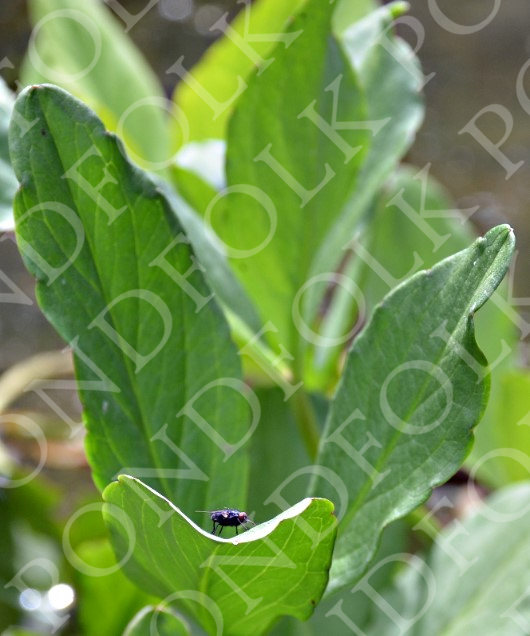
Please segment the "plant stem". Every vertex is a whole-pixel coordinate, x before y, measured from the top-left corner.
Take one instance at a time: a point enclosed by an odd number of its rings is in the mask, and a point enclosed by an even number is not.
[[[309,456],[311,461],[315,461],[317,456],[320,438],[319,428],[318,427],[316,414],[308,394],[300,387],[292,396],[292,405],[299,430]]]

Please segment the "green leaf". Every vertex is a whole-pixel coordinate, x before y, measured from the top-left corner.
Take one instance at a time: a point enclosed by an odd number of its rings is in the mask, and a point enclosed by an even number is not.
[[[401,616],[418,618],[408,631],[413,636],[463,636],[469,634],[480,634],[484,636],[525,636],[530,624],[530,611],[527,599],[527,591],[530,585],[530,487],[529,482],[500,490],[484,502],[477,499],[469,516],[446,527],[422,567],[418,570],[413,567],[406,568],[391,593],[386,599]],[[372,636],[393,636],[396,632],[396,624],[380,611],[378,619],[366,633]]]
[[[11,231],[14,229],[13,207],[13,200],[17,187],[17,181],[11,166],[9,155],[8,142],[8,129],[13,107],[14,99],[12,94],[2,78],[0,78],[0,232]]]
[[[338,511],[340,523],[329,588],[330,592],[357,581],[373,558],[382,529],[392,521],[405,515],[427,499],[433,487],[444,482],[460,467],[471,447],[472,430],[482,415],[488,396],[489,376],[477,378],[476,368],[483,370],[487,363],[474,338],[473,316],[500,283],[507,269],[514,247],[513,233],[508,226],[498,226],[467,249],[443,261],[429,270],[420,272],[392,291],[376,309],[368,326],[354,342],[324,431],[318,463],[332,469],[342,481],[348,493],[347,508]],[[329,483],[316,476],[310,492],[333,499],[337,493]],[[473,368],[460,357],[460,346],[476,360]],[[449,335],[445,338],[432,335],[443,326]],[[355,456],[355,448],[364,454]]]
[[[281,43],[274,53],[275,61],[262,75],[254,77],[239,101],[229,127],[227,158],[227,184],[237,191],[228,194],[211,209],[212,226],[222,240],[233,249],[249,251],[231,259],[232,265],[255,303],[264,323],[271,321],[278,333],[271,336],[276,344],[281,343],[296,357],[299,334],[292,318],[293,299],[307,280],[312,258],[322,239],[339,214],[352,188],[371,135],[368,130],[340,129],[341,142],[333,141],[308,117],[321,117],[328,124],[335,115],[338,122],[363,122],[366,118],[365,99],[352,70],[331,34],[332,4],[311,0],[291,23],[290,32],[304,31],[286,51]],[[338,96],[337,112],[333,108],[336,92]]]
[[[464,248],[473,238],[473,233],[469,224],[464,222],[466,211],[459,215],[453,200],[435,179],[423,171],[411,166],[400,168],[389,181],[378,199],[373,217],[360,242],[381,266],[398,282],[414,267],[414,253],[424,268],[432,267],[436,261]],[[466,459],[466,466],[471,469],[479,462],[477,477],[497,487],[511,482],[503,465],[504,459],[494,457],[480,464],[481,457],[505,444],[501,442],[506,426],[499,426],[499,414],[500,387],[507,370],[515,364],[518,357],[518,333],[515,325],[498,305],[491,302],[478,314],[475,326],[479,345],[489,360],[495,361],[491,376],[491,395],[486,411],[476,432],[476,440],[470,456]],[[388,284],[361,260],[361,272],[356,280],[362,290],[369,310],[390,290]],[[402,201],[419,215],[414,223],[393,201],[398,201],[400,192]],[[506,297],[506,285],[501,285],[496,294]],[[350,301],[346,314],[351,315],[351,296],[346,292],[343,296]],[[504,354],[506,348],[511,351],[510,355]]]
[[[76,0],[29,0],[30,14],[36,38],[36,45],[30,43],[22,74],[23,84],[51,83],[61,86],[78,96],[97,112],[109,129],[118,132],[134,161],[147,169],[158,170],[155,164],[167,162],[170,158],[168,135],[168,110],[162,87],[141,53],[125,33],[122,25],[101,0],[85,0],[81,3]]]
[[[83,636],[100,636],[103,624],[106,636],[121,636],[128,623],[135,614],[151,600],[147,594],[140,590],[127,579],[120,568],[116,566],[116,561],[111,547],[108,541],[89,541],[80,545],[75,551],[79,558],[88,568],[74,569],[79,592],[78,609],[78,619],[83,631]],[[101,575],[107,569],[107,574]]]
[[[199,63],[189,70],[192,78],[219,103],[225,103],[237,94],[239,86],[238,76],[247,85],[252,72],[256,70],[256,66],[246,51],[254,51],[255,59],[262,58],[266,64],[277,55],[270,55],[277,42],[276,38],[282,34],[291,17],[307,0],[260,0],[250,5],[243,5],[243,9],[230,25],[229,34],[235,34],[236,39],[244,38],[248,11],[248,40],[250,44],[238,46],[234,40],[226,36],[221,38],[209,48]],[[189,124],[189,141],[225,138],[228,119],[233,109],[233,101],[224,111],[217,115],[197,91],[185,81],[179,81],[174,96],[174,101],[183,112]],[[179,147],[182,143],[182,130],[178,128],[173,131],[179,138]],[[270,41],[259,41],[260,35],[271,34]],[[252,35],[259,36],[252,42]],[[261,72],[268,73],[266,66]],[[181,62],[186,67],[185,59]]]
[[[518,601],[530,585],[530,488],[529,483],[497,492],[482,505],[477,501],[478,509],[474,515],[462,523],[465,531],[451,539],[451,544],[467,563],[459,559],[454,561],[439,545],[435,546],[428,562],[437,584],[436,594],[431,605],[425,615],[415,627],[414,634],[428,635],[461,636],[468,634],[518,636],[526,633],[530,624],[530,611],[527,603]],[[443,534],[446,541],[455,528],[449,526]],[[513,619],[523,620],[524,628]],[[515,604],[517,611],[509,611]]]
[[[322,499],[305,499],[272,520],[230,539],[214,537],[198,527],[173,504],[134,478],[122,475],[118,481],[109,485],[103,495],[106,502],[104,513],[119,560],[133,550],[124,567],[130,578],[145,590],[170,602],[178,600],[181,609],[194,617],[208,633],[217,634],[216,620],[222,622],[222,633],[228,636],[261,635],[282,615],[291,615],[305,621],[311,614],[326,586],[334,541],[335,523],[332,503]],[[124,524],[117,517],[116,508],[126,515]],[[130,545],[133,529],[135,533],[134,543]]]
[[[450,196],[433,177],[415,167],[407,166],[399,169],[388,182],[378,197],[369,223],[361,234],[359,242],[396,283],[405,278],[414,266],[416,253],[422,268],[432,267],[437,261],[461,250],[473,240],[474,235],[463,214],[459,214]],[[514,322],[493,302],[487,304],[477,316],[476,327],[477,341],[489,360],[496,360],[503,354],[505,343],[512,350],[512,354],[501,359],[491,372],[492,383],[490,400],[480,426],[477,430],[475,445],[465,464],[471,468],[487,453],[499,447],[505,426],[500,426],[497,406],[499,387],[506,369],[513,365],[517,357],[518,335]],[[358,307],[349,291],[339,286],[335,293],[329,310],[319,330],[320,334],[329,338],[335,338],[344,335],[358,319]],[[357,255],[352,252],[348,274],[363,292],[367,315],[390,289],[389,284]],[[340,349],[315,348],[311,372],[313,376],[306,375],[306,385],[314,389],[327,381],[338,367]],[[494,485],[509,484],[509,478],[502,467],[503,459],[492,458],[479,466],[478,477]],[[402,201],[419,216],[412,220],[396,203]],[[506,286],[502,284],[496,294],[506,295]]]
[[[381,266],[397,281],[401,280],[414,265],[414,253],[418,256],[423,268],[431,267],[436,261],[464,248],[474,238],[469,224],[464,223],[464,215],[450,217],[448,210],[454,210],[455,204],[436,180],[429,175],[424,187],[423,178],[427,176],[415,168],[407,167],[399,170],[392,178],[379,198],[373,220],[361,242]],[[502,358],[491,371],[491,393],[488,405],[475,436],[475,444],[465,464],[472,469],[483,456],[499,447],[505,426],[499,426],[498,400],[503,375],[515,362],[518,355],[518,334],[515,325],[499,306],[491,302],[478,314],[475,327],[477,342],[489,360],[493,361],[504,355],[505,342],[512,354]],[[364,264],[359,282],[369,308],[373,307],[389,290],[388,284],[369,267]],[[502,466],[503,458],[493,458],[479,465],[478,477],[494,485],[510,483]],[[422,221],[425,232],[396,205],[391,203],[400,192],[403,201],[421,216],[422,207],[426,212]],[[496,294],[506,295],[506,285],[501,285]],[[426,232],[438,237],[435,244]]]
[[[155,634],[158,636],[186,636],[190,634],[186,625],[180,618],[169,609],[159,608],[148,606],[143,609],[131,622],[123,634],[123,636],[151,636]]]
[[[403,11],[403,3],[393,3],[369,14],[346,29],[340,41],[351,64],[357,69],[360,83],[366,95],[368,113],[367,120],[387,122],[374,137],[364,161],[348,203],[337,218],[313,258],[310,275],[315,276],[327,272],[338,271],[341,260],[346,256],[344,246],[353,235],[377,194],[413,141],[417,130],[423,121],[424,108],[419,79],[411,74],[408,68],[418,62],[411,62],[412,51],[404,41],[388,32],[386,36],[393,49],[389,50],[377,42],[379,36],[387,29],[394,18],[397,10]],[[304,321],[310,325],[314,323],[326,289],[315,284],[307,292],[304,309]],[[325,330],[317,332],[325,335]],[[346,6],[344,2],[339,8]]]
[[[224,312],[230,326],[233,339],[240,350],[261,330],[262,324],[256,310],[241,283],[236,277],[227,259],[223,245],[212,231],[208,229],[201,218],[213,197],[217,194],[211,185],[207,183],[198,175],[183,169],[173,172],[178,175],[176,186],[177,194],[168,184],[159,184],[178,217],[189,237],[199,262],[204,269],[205,276]],[[253,386],[270,386],[274,382],[264,369],[263,365],[258,364],[252,357],[246,355],[241,357],[244,378]],[[259,352],[265,363],[273,363],[277,358],[277,353],[263,341],[257,341],[253,346]],[[277,370],[281,372],[289,371],[285,362],[278,365]]]
[[[246,452],[212,439],[181,409],[211,382],[213,386],[193,404],[197,412],[230,445],[240,443],[247,432],[248,403],[243,394],[217,381],[227,377],[241,389],[240,366],[224,317],[213,299],[197,310],[210,292],[199,269],[186,279],[195,290],[193,297],[178,283],[177,273],[184,274],[192,267],[192,254],[170,205],[148,177],[125,159],[120,145],[88,108],[57,87],[30,87],[21,94],[15,107],[28,119],[40,121],[22,138],[14,121],[10,130],[11,151],[15,171],[23,185],[16,198],[17,237],[28,269],[38,278],[37,297],[43,312],[76,353],[76,370],[87,427],[86,447],[96,483],[101,490],[123,469],[145,476],[147,482],[195,510],[219,505],[218,501],[245,501],[247,466]],[[104,178],[104,169],[114,178],[96,194],[90,193]],[[76,175],[68,171],[88,152],[94,153],[79,164]],[[166,270],[156,265],[165,251]],[[50,267],[60,268],[71,262],[58,276]],[[59,205],[66,217],[51,211]],[[28,247],[40,255],[36,262]],[[72,226],[84,240],[77,241]],[[104,325],[112,326],[118,336]]]

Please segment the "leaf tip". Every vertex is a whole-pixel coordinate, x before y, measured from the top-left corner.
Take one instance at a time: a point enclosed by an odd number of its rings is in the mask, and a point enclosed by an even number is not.
[[[390,5],[390,9],[391,13],[393,19],[396,19],[409,12],[411,7],[410,2],[403,0],[398,0]]]
[[[486,243],[491,244],[495,242],[506,242],[509,244],[515,244],[515,236],[513,228],[508,224],[501,224],[494,227],[487,232],[479,241]]]
[[[67,92],[58,87],[51,84],[47,84],[32,84],[27,86],[22,89],[18,96],[16,101],[18,102],[22,101],[27,98],[36,98],[41,94],[47,92],[51,92],[55,90],[63,92]]]
[[[109,498],[117,489],[126,485],[127,481],[135,478],[133,478],[124,474],[118,474],[116,479],[107,484],[103,489],[102,497],[105,502],[109,502]]]

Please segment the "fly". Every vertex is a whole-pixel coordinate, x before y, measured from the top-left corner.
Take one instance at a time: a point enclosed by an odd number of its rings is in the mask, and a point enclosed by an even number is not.
[[[221,536],[222,531],[225,526],[231,527],[235,527],[236,535],[237,537],[239,526],[243,526],[246,530],[248,528],[247,524],[251,524],[255,525],[253,521],[248,517],[247,513],[235,509],[225,508],[224,509],[212,511],[196,511],[199,512],[205,512],[210,515],[213,524],[212,535]],[[217,535],[216,532],[219,527],[219,532]]]

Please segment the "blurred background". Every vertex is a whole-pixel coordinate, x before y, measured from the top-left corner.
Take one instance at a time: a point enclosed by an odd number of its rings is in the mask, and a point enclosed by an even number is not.
[[[425,75],[436,74],[425,86],[427,109],[425,122],[406,160],[420,168],[431,162],[431,172],[447,189],[461,209],[480,205],[471,220],[481,233],[499,223],[508,222],[515,228],[519,253],[515,269],[515,296],[530,298],[530,222],[529,214],[530,186],[530,115],[517,100],[516,85],[520,70],[530,57],[530,3],[526,0],[505,1],[490,24],[475,33],[456,36],[435,23],[425,0],[410,0],[410,15],[421,23],[426,33],[419,53]],[[209,29],[226,11],[235,16],[242,5],[235,0],[161,0],[128,32],[155,71],[169,96],[173,93],[177,76],[165,72],[183,54],[186,58],[186,67],[190,68],[220,34]],[[25,506],[37,527],[48,519],[47,509],[58,505],[64,519],[83,504],[97,500],[86,464],[81,444],[72,444],[65,454],[65,440],[58,439],[56,448],[51,440],[44,478],[50,480],[45,490],[35,482],[32,489],[17,489],[25,499],[16,501],[18,507]],[[41,352],[60,350],[64,345],[44,318],[37,306],[0,303],[0,375],[17,363]],[[501,148],[513,163],[524,161],[524,165],[508,180],[504,169],[470,134],[457,134],[482,108],[497,103],[507,108],[513,117],[513,130]],[[31,32],[26,0],[0,0],[0,64],[5,57],[14,66],[3,68],[0,73],[14,91]],[[438,0],[438,4],[448,18],[462,25],[475,25],[486,19],[496,5],[495,0],[466,0],[462,2]],[[0,245],[0,269],[33,300],[34,282],[23,266],[13,241],[5,240]],[[73,526],[74,541],[80,544],[84,537],[105,536],[99,514],[85,516],[83,525]],[[476,125],[495,143],[505,135],[504,125],[496,115],[485,114]],[[40,557],[55,549],[54,544],[35,543],[35,535],[21,527],[19,541],[26,542],[26,551]],[[80,408],[75,393],[62,391],[52,396],[74,420],[80,420]],[[44,418],[42,398],[33,393],[17,403],[17,407]],[[121,5],[132,14],[142,11],[148,0],[120,0]],[[399,34],[416,47],[417,37],[408,26],[401,25]],[[33,441],[18,440],[22,457],[31,455]],[[2,575],[2,549],[9,550],[9,544],[2,545],[2,533],[0,528],[0,579]],[[530,100],[530,68],[524,79],[524,86]],[[54,494],[51,484],[69,484]],[[56,530],[40,527],[47,535]],[[50,410],[50,423],[57,419]]]

